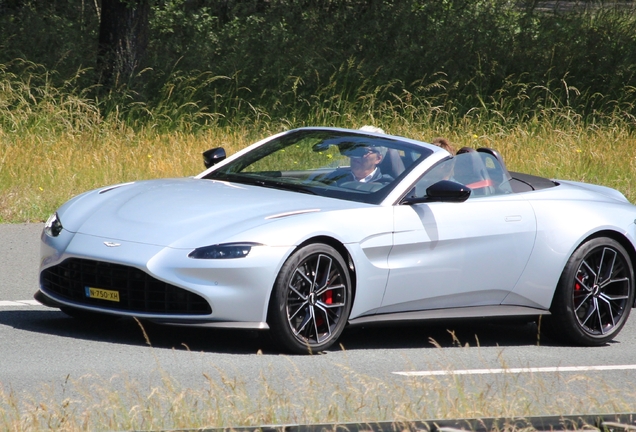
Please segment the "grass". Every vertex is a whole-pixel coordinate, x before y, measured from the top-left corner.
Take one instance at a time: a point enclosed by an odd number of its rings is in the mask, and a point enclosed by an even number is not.
[[[359,88],[348,90],[349,69],[333,75],[321,90],[309,100],[291,101],[285,117],[275,118],[268,112],[280,112],[288,97],[273,102],[270,108],[255,105],[233,93],[216,97],[227,105],[226,111],[236,113],[232,118],[222,118],[187,99],[208,87],[208,82],[188,81],[178,74],[172,77],[174,91],[167,91],[164,102],[151,106],[122,97],[105,104],[89,97],[90,89],[82,89],[78,83],[85,72],[81,70],[59,88],[53,84],[55,74],[36,64],[16,60],[20,74],[12,72],[12,67],[0,64],[0,223],[41,222],[62,203],[73,196],[96,187],[133,180],[194,175],[203,170],[201,151],[221,146],[230,154],[270,134],[301,126],[333,126],[357,128],[365,124],[377,125],[390,133],[427,141],[437,136],[445,136],[458,146],[493,147],[503,154],[509,169],[550,177],[597,183],[618,189],[636,203],[633,176],[636,159],[636,119],[631,115],[636,88],[625,87],[622,100],[609,101],[600,94],[578,94],[576,103],[598,106],[600,110],[595,115],[585,117],[560,101],[560,82],[553,80],[541,85],[510,78],[493,99],[472,95],[476,105],[461,115],[444,89],[449,86],[441,73],[413,94],[395,81],[375,88],[361,76]],[[430,94],[431,86],[441,91],[437,96]],[[465,93],[470,94],[475,90],[468,86]]]
[[[84,191],[105,185],[135,180],[164,177],[177,177],[194,175],[203,170],[202,151],[215,146],[222,146],[232,153],[249,142],[250,132],[216,130],[200,135],[177,133],[155,134],[151,132],[134,133],[131,129],[122,128],[98,133],[62,134],[43,137],[35,134],[22,137],[0,136],[0,222],[29,222],[40,221],[67,199]]]
[[[134,180],[195,175],[204,169],[201,153],[209,148],[221,146],[230,154],[263,137],[291,126],[266,124],[259,127],[213,127],[197,132],[172,132],[160,133],[144,129],[137,131],[121,126],[80,133],[54,133],[48,134],[30,133],[14,135],[0,133],[0,223],[41,222],[62,203],[76,194],[101,186]],[[619,190],[636,203],[635,175],[636,171],[636,136],[625,129],[610,127],[586,127],[574,125],[566,129],[553,127],[548,123],[531,128],[526,125],[498,128],[470,122],[452,129],[394,121],[376,124],[389,132],[423,140],[430,140],[437,135],[447,136],[456,146],[491,147],[501,152],[509,169],[554,178],[577,180],[605,185]],[[357,128],[370,119],[353,119],[352,127]]]
[[[53,386],[43,386],[32,394],[19,394],[0,388],[0,429],[14,431],[45,430],[68,431],[95,430],[164,430],[296,424],[353,423],[395,422],[404,424],[417,420],[477,418],[520,418],[545,415],[570,415],[632,412],[636,399],[636,392],[617,388],[590,375],[572,374],[551,375],[506,373],[494,377],[474,376],[402,377],[380,379],[356,372],[347,366],[345,352],[333,361],[330,356],[319,362],[312,362],[315,372],[309,377],[290,358],[287,376],[283,379],[268,375],[265,368],[257,380],[251,382],[236,376],[231,376],[210,364],[200,377],[201,385],[196,388],[183,386],[162,369],[159,363],[153,373],[161,377],[155,383],[144,385],[132,379],[125,372],[108,378],[92,375],[67,380],[62,386],[63,396],[57,395]],[[431,365],[431,369],[454,370],[452,361]],[[475,347],[463,346],[465,357],[474,356]],[[276,361],[285,363],[285,357],[275,356]],[[331,379],[316,382],[320,375]],[[507,368],[502,359],[501,368]]]

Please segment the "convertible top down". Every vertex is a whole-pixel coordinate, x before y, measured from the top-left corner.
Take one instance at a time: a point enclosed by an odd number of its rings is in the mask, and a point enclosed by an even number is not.
[[[166,324],[268,329],[283,350],[300,353],[315,352],[332,346],[347,325],[386,321],[473,317],[543,315],[542,329],[565,343],[599,346],[616,337],[634,305],[634,265],[636,258],[636,209],[620,192],[606,187],[509,172],[499,152],[484,147],[455,156],[434,145],[397,136],[335,128],[299,128],[268,137],[226,158],[222,148],[204,152],[206,171],[192,178],[141,181],[100,188],[77,196],[61,206],[48,220],[42,234],[40,286],[35,299],[75,317],[129,316]]]

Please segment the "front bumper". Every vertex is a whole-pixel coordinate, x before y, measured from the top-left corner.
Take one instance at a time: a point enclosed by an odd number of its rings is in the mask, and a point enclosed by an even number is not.
[[[112,239],[66,232],[57,237],[42,236],[40,276],[40,289],[35,298],[46,306],[75,308],[121,316],[133,316],[165,324],[244,328],[266,328],[267,309],[272,288],[281,266],[292,251],[294,247],[254,247],[247,257],[234,259],[188,259],[189,250],[115,240],[118,247],[108,247],[107,243],[114,243]],[[120,302],[89,298],[85,293],[87,287],[118,291]],[[52,285],[52,282],[71,287],[69,291]]]

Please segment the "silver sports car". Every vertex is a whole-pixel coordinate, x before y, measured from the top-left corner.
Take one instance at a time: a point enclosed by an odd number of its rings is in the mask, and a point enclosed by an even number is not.
[[[601,345],[617,336],[634,305],[634,266],[636,262],[636,210],[619,191],[596,185],[550,179],[508,171],[499,153],[486,147],[453,155],[437,146],[397,136],[335,128],[298,128],[264,139],[227,158],[221,147],[203,153],[207,170],[195,177],[132,182],[92,190],[69,200],[48,219],[42,235],[40,286],[35,299],[75,317],[129,316],[165,324],[267,329],[283,350],[300,353],[324,350],[337,340],[347,325],[408,320],[509,316],[541,319],[542,330],[568,344]]]

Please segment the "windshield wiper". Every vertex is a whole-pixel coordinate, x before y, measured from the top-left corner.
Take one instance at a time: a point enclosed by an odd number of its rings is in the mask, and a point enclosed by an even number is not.
[[[271,177],[258,177],[246,175],[229,174],[208,178],[212,180],[220,180],[238,183],[258,186],[283,190],[287,190],[297,192],[314,195],[318,195],[310,188],[302,185],[273,180]]]
[[[273,188],[298,192],[314,195],[317,193],[305,186],[293,183],[289,183],[276,181],[272,181],[268,179],[268,181],[261,181],[259,184],[265,187],[269,187]]]

